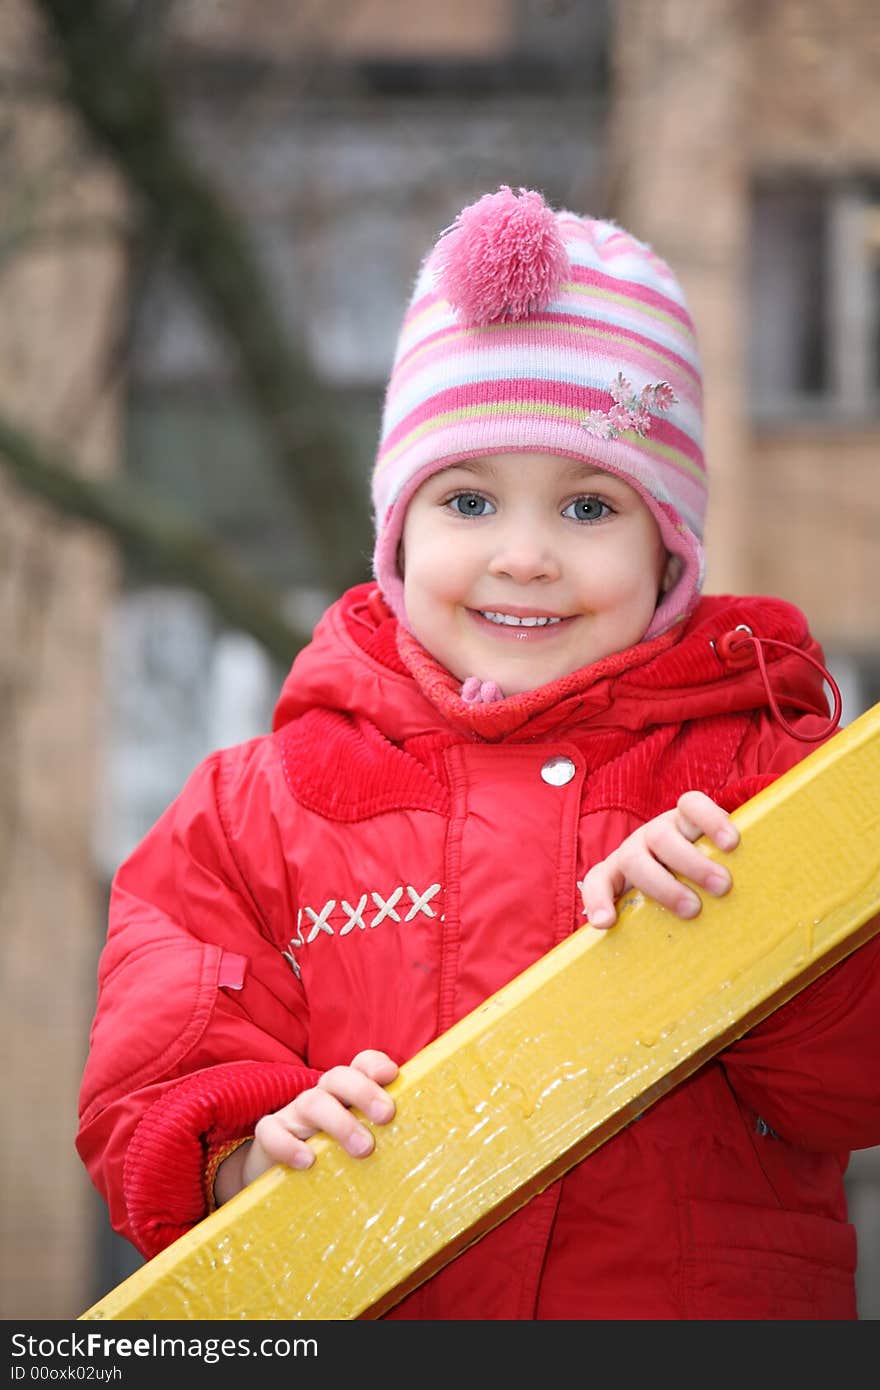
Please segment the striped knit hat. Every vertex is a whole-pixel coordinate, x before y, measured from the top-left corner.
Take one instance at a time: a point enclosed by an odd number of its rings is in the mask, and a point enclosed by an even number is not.
[[[702,533],[707,494],[702,447],[701,375],[693,325],[680,286],[668,266],[645,245],[614,224],[550,209],[539,192],[504,187],[465,208],[424,259],[402,326],[387,390],[372,487],[376,537],[373,571],[389,606],[406,625],[398,551],[407,503],[426,477],[459,460],[496,453],[536,452],[566,455],[620,476],[642,496],[656,518],[667,550],[678,559],[678,573],[660,602],[645,637],[655,636],[686,616],[695,605],[703,579]]]

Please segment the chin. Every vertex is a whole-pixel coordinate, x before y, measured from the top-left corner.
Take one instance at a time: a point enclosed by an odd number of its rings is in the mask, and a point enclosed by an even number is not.
[[[495,681],[503,692],[505,697],[526,694],[554,681],[563,673],[554,671],[546,674],[534,673],[527,675],[523,672],[491,674],[488,679]]]

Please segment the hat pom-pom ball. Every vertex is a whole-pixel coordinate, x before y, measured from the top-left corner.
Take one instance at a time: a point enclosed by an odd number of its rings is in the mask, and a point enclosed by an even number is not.
[[[462,210],[454,224],[443,233],[436,248],[436,284],[465,327],[475,327],[499,321],[517,321],[547,306],[571,268],[553,211],[538,192],[520,188],[518,196],[506,185]]]

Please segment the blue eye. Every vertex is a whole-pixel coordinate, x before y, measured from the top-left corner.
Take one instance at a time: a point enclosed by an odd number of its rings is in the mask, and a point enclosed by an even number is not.
[[[484,497],[477,493],[465,492],[456,495],[449,499],[446,505],[460,515],[471,517],[478,517],[489,514],[495,510],[492,504]]]
[[[612,509],[604,502],[596,496],[586,496],[575,499],[563,512],[563,516],[569,516],[580,522],[590,522],[601,520],[605,515],[610,514]]]

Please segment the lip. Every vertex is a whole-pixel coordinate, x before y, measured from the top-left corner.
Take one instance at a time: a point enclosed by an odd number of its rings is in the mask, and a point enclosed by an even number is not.
[[[495,612],[518,618],[537,618],[541,617],[565,619],[567,615],[553,613],[544,608],[530,607],[524,607],[506,604],[500,605],[492,605],[486,604],[482,610],[471,609],[470,611],[478,613],[483,612]]]
[[[544,609],[517,607],[505,605],[489,608],[485,610],[521,618],[538,617],[559,617],[559,621],[541,626],[517,627],[498,624],[482,616],[482,611],[470,608],[466,610],[472,620],[482,633],[490,635],[499,641],[525,642],[532,644],[538,642],[551,641],[567,628],[574,617],[551,614]]]

